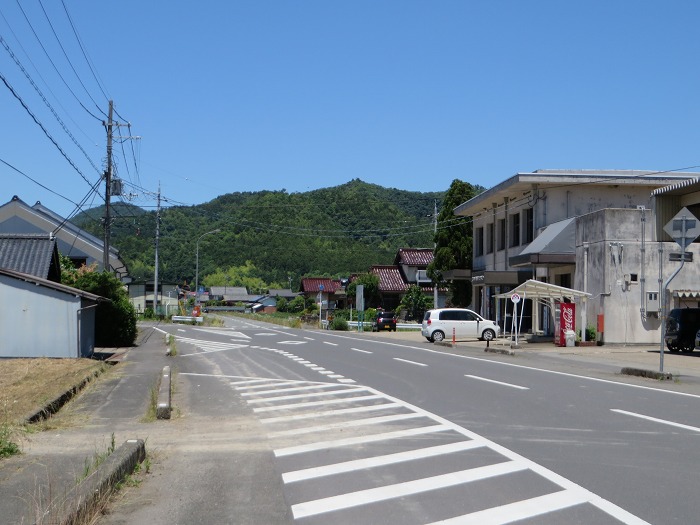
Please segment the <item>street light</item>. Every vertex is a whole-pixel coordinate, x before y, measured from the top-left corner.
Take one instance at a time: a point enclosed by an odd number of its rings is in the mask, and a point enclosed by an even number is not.
[[[196,265],[195,288],[195,292],[196,302],[198,305],[199,301],[198,281],[199,263],[199,241],[205,236],[211,234],[218,233],[222,230],[216,229],[205,233],[199,236],[196,242]]]

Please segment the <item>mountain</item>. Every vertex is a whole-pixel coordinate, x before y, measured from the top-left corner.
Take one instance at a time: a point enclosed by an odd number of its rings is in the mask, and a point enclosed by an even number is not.
[[[293,289],[298,287],[299,279],[305,275],[342,276],[367,271],[372,264],[391,264],[399,247],[433,247],[433,211],[436,200],[439,208],[445,192],[413,192],[371,184],[355,179],[343,185],[300,193],[281,191],[241,192],[226,194],[202,205],[163,207],[160,212],[159,273],[161,280],[183,283],[195,280],[197,242],[199,238],[199,280],[217,270],[252,262],[265,282],[288,286],[291,277]],[[147,211],[129,204],[113,203],[112,244],[119,250],[135,280],[153,278],[156,211]],[[103,236],[101,218],[104,214],[104,205],[79,214],[72,222],[99,237]],[[218,228],[220,233],[202,235]]]

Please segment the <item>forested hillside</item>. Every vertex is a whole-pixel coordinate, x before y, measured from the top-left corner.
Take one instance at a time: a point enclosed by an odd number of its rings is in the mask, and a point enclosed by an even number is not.
[[[342,276],[365,271],[373,264],[391,264],[399,247],[433,247],[433,211],[436,200],[439,209],[445,192],[420,193],[387,188],[356,179],[344,185],[301,193],[288,193],[284,190],[225,194],[205,204],[188,207],[165,207],[161,209],[159,256],[161,280],[181,283],[194,281],[196,262],[196,241],[202,234],[219,228],[221,232],[202,237],[199,243],[199,280],[212,273],[252,262],[259,278],[271,285],[289,286],[290,278],[293,290],[298,288],[300,277],[308,275]],[[120,252],[135,279],[153,279],[156,212],[116,202],[113,207],[112,243]],[[77,216],[73,222],[101,238],[103,207],[98,207]]]

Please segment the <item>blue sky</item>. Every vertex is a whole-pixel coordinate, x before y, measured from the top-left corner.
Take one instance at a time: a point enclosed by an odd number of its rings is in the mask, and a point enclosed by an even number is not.
[[[0,81],[0,202],[17,195],[31,205],[38,200],[65,217],[89,194],[105,164],[106,135],[101,122],[112,98],[121,123],[132,123],[118,132],[142,138],[115,144],[116,171],[135,205],[152,207],[159,184],[166,204],[200,204],[228,192],[270,190],[300,192],[342,184],[356,178],[388,187],[419,191],[445,191],[455,178],[489,187],[518,172],[544,168],[673,170],[700,166],[699,50],[697,27],[700,3],[693,1],[475,1],[355,0],[351,2],[315,1],[155,1],[21,0],[0,5],[0,35],[50,104],[50,110],[5,48],[0,49],[0,72],[81,173],[72,167],[7,87]],[[93,67],[91,71],[68,21],[65,5]],[[35,32],[63,78],[59,77],[38,43]],[[103,186],[86,205],[101,204]]]

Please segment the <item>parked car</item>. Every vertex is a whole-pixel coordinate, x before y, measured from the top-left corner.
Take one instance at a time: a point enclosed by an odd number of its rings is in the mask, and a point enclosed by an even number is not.
[[[395,314],[394,312],[386,311],[379,311],[372,325],[372,331],[379,331],[383,330],[396,331],[397,325]]]
[[[689,352],[693,351],[696,344],[696,340],[697,334],[700,329],[700,308],[675,308],[670,311],[666,320],[665,343],[668,349],[672,352],[682,351]]]
[[[700,331],[699,329],[697,333],[696,331],[695,342],[695,348],[696,348],[700,347]]]
[[[457,308],[430,309],[425,313],[422,323],[421,333],[429,342],[441,341],[448,337],[452,337],[453,333],[456,338],[475,338],[488,341],[493,340],[500,332],[499,326],[493,321],[487,320],[472,310]]]

